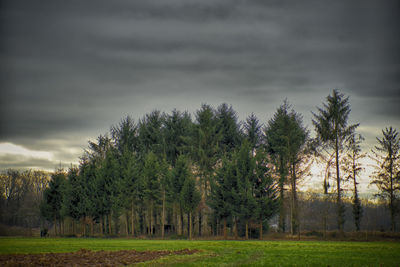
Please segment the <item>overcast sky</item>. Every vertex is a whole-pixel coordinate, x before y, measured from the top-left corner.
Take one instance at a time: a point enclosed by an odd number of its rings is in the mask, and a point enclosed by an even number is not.
[[[216,106],[224,102],[232,105],[243,120],[253,111],[263,123],[267,122],[286,97],[295,110],[303,115],[305,124],[312,130],[311,116],[335,87],[350,98],[351,107],[350,122],[360,124],[359,130],[366,138],[365,147],[372,147],[382,128],[392,125],[400,131],[400,34],[399,30],[400,6],[399,1],[337,1],[292,1],[158,0],[115,0],[111,1],[61,0],[36,1],[2,0],[0,9],[0,168],[39,168],[53,170],[61,161],[64,166],[77,162],[88,141],[106,132],[128,114],[137,119],[154,109],[169,112],[173,109],[195,111],[203,102]]]

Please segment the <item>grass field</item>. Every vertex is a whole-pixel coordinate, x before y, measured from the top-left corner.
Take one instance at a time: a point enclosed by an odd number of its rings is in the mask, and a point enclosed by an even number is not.
[[[75,252],[82,248],[93,250],[121,250],[134,249],[140,251],[159,250],[197,249],[201,252],[191,255],[168,256],[151,262],[139,264],[144,266],[161,264],[171,266],[291,266],[400,266],[400,242],[350,242],[316,241],[195,241],[173,240],[152,240],[81,238],[0,238],[0,254]]]

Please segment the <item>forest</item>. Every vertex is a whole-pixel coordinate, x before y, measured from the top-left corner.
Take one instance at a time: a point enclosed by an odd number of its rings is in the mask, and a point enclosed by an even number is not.
[[[312,130],[305,126],[301,114],[297,113],[286,100],[279,106],[268,122],[262,123],[253,113],[243,121],[239,121],[237,113],[230,105],[223,103],[216,108],[203,103],[193,116],[189,113],[175,110],[168,114],[155,110],[136,121],[128,115],[94,141],[88,141],[88,146],[80,158],[80,166],[72,166],[67,170],[60,168],[51,173],[38,170],[3,170],[0,175],[0,223],[4,226],[17,226],[40,229],[55,235],[104,236],[164,237],[169,236],[186,238],[220,236],[224,238],[262,238],[266,232],[279,232],[296,235],[302,232],[318,231],[324,234],[330,231],[344,232],[357,231],[387,231],[396,232],[396,222],[399,213],[400,191],[400,143],[397,129],[390,126],[382,130],[382,135],[377,137],[375,147],[370,151],[362,151],[363,137],[357,131],[358,124],[349,124],[351,108],[349,97],[335,89],[313,113]],[[375,198],[365,199],[360,196],[358,180],[365,167],[362,163],[364,157],[370,157],[376,164],[374,172],[369,174],[370,183],[379,188]],[[321,187],[313,191],[299,191],[299,183],[310,175],[311,167],[318,163],[324,166],[321,177]]]

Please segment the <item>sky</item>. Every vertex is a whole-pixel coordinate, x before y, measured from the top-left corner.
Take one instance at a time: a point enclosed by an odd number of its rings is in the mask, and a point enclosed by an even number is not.
[[[130,115],[136,120],[155,109],[169,113],[174,109],[193,113],[203,102],[217,107],[221,103],[231,104],[243,121],[253,111],[264,125],[286,98],[301,116],[313,135],[312,116],[335,88],[349,97],[351,108],[349,123],[361,123],[357,131],[365,136],[364,150],[368,152],[376,143],[376,137],[381,135],[381,129],[390,126],[400,130],[400,2],[393,0],[326,1],[204,0],[112,0],[45,0],[2,0],[0,4],[0,170],[10,168],[36,168],[53,170],[60,165],[77,164],[88,142],[105,133],[125,116]]]

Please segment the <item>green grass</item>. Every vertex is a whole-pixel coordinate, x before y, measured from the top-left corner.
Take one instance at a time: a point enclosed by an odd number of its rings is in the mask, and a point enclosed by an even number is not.
[[[400,266],[400,243],[390,242],[360,242],[306,241],[197,241],[175,240],[151,240],[80,238],[0,238],[0,254],[23,253],[72,252],[83,248],[93,250],[119,250],[134,249],[139,251],[152,250],[178,250],[186,248],[202,250],[201,252],[193,255],[168,256],[154,261],[141,264],[146,265],[198,266],[329,266]]]

